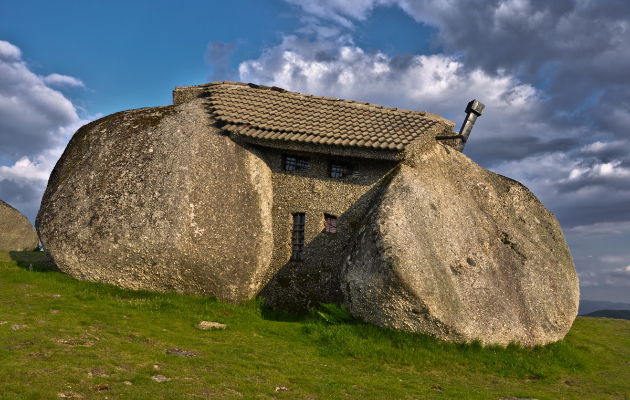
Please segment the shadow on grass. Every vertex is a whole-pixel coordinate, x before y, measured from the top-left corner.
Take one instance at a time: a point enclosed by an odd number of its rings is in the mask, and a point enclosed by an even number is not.
[[[304,313],[301,314],[278,309],[273,309],[269,308],[264,305],[264,300],[261,296],[255,299],[256,306],[260,308],[260,314],[264,320],[267,320],[279,322],[305,322],[313,317],[309,313]]]
[[[16,261],[18,267],[27,270],[39,272],[60,272],[58,268],[53,263],[49,261],[44,252],[36,251],[9,251],[9,256],[12,261]]]

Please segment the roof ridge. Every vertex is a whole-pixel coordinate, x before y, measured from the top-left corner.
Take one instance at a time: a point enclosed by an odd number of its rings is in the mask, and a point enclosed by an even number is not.
[[[214,81],[214,82],[203,84],[197,86],[204,87],[226,85],[231,85],[243,87],[248,87],[252,89],[258,89],[274,91],[280,94],[297,95],[312,99],[329,101],[334,102],[342,102],[355,105],[356,106],[366,106],[391,111],[398,111],[402,113],[416,113],[420,115],[430,114],[425,111],[423,110],[415,110],[401,109],[394,107],[390,107],[368,102],[362,101],[317,95],[310,94],[287,90],[276,86],[270,86],[259,84],[241,82],[231,81]],[[436,114],[431,114],[432,116],[437,116],[441,118],[442,117]]]

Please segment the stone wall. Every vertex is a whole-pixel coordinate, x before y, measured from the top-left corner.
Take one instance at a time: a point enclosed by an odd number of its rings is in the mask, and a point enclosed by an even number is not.
[[[206,90],[206,85],[199,85],[201,86],[176,87],[173,91],[173,104],[176,105],[182,104],[188,102],[197,98]]]
[[[266,148],[264,152],[267,164],[272,171],[274,247],[268,283],[261,293],[268,306],[301,311],[320,302],[343,302],[339,286],[339,268],[343,263],[347,247],[374,195],[380,189],[383,177],[396,166],[396,162],[363,159],[335,158],[358,166],[359,178],[330,178],[328,172],[330,158],[320,154],[298,153]],[[291,238],[294,213],[305,213],[305,252],[303,261],[291,261],[292,248]],[[300,155],[311,158],[311,171],[284,171],[282,154]],[[324,214],[337,216],[337,233],[333,234],[324,232],[325,223]]]

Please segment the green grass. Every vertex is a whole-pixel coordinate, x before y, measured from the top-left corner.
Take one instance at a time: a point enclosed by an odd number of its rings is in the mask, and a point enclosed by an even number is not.
[[[41,252],[12,253],[0,252],[0,397],[4,399],[53,399],[76,396],[86,399],[209,398],[342,398],[447,399],[452,398],[497,399],[505,397],[548,399],[628,399],[630,395],[630,321],[579,317],[565,340],[546,346],[526,349],[512,344],[506,348],[446,343],[425,335],[392,331],[353,321],[329,324],[315,312],[311,317],[266,310],[258,300],[237,307],[214,299],[177,294],[124,290],[108,285],[76,280],[37,262],[43,261]],[[201,331],[194,326],[203,320],[225,323],[228,329],[221,331]],[[182,357],[165,353],[169,349],[180,349],[194,353],[195,357]],[[164,383],[150,379],[159,374],[167,378]],[[330,316],[328,309],[321,308],[322,314]]]

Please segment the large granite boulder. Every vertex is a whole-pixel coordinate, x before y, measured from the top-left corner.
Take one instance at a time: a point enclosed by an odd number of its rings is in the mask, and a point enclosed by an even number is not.
[[[517,182],[481,168],[464,155],[435,143],[412,155],[391,181],[364,220],[342,271],[342,286],[348,307],[353,315],[380,326],[429,333],[446,340],[465,341],[481,340],[485,344],[506,344],[513,341],[526,345],[542,344],[563,339],[577,314],[579,298],[578,280],[570,253],[557,220],[527,188]]]
[[[239,302],[258,294],[269,267],[273,244],[271,205],[272,201],[271,171],[260,157],[221,134],[210,117],[203,98],[179,105],[124,111],[95,121],[77,130],[52,173],[35,223],[43,246],[60,270],[78,278],[109,283],[127,288],[215,295],[224,301]]]
[[[4,201],[0,200],[0,251],[28,251],[36,249],[40,243],[36,232],[32,225],[24,215]]]

